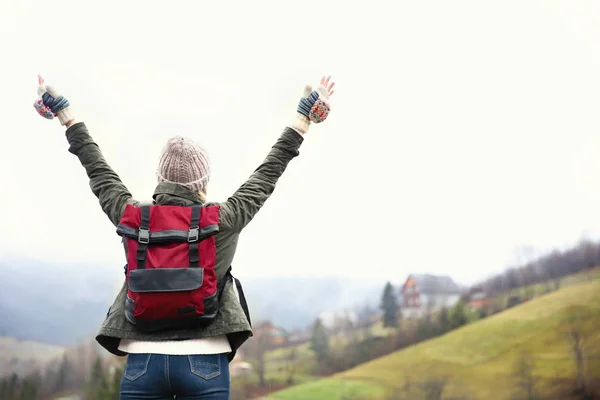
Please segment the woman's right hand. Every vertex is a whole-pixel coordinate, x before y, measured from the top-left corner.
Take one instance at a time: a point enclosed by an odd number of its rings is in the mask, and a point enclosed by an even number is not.
[[[43,78],[38,75],[38,96],[41,96],[34,102],[34,107],[40,115],[47,119],[52,119],[56,116],[58,117],[61,124],[69,126],[74,122],[74,119],[70,112],[70,102],[64,97],[59,94],[55,89],[50,86],[46,86]]]

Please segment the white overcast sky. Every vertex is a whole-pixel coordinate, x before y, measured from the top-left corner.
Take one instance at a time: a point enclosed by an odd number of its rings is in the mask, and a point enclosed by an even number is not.
[[[317,83],[321,74],[331,74],[338,84],[329,121],[313,127],[271,199],[242,236],[234,266],[239,276],[332,275],[401,281],[410,272],[446,273],[467,284],[503,268],[514,260],[514,249],[525,244],[539,251],[576,242],[584,233],[596,239],[600,230],[600,2],[568,0],[446,1],[177,1],[75,1],[3,0],[0,4],[0,110],[3,116],[0,151],[1,208],[0,257],[21,255],[56,262],[94,262],[120,279],[123,257],[119,239],[91,193],[83,168],[70,152],[58,121],[45,121],[33,111],[38,71],[69,98],[78,117],[85,121],[108,160],[138,200],[149,200],[155,186],[154,170],[164,141],[176,134],[192,137],[209,150],[214,171],[209,189],[210,200],[225,200],[257,167],[294,113],[304,83]]]

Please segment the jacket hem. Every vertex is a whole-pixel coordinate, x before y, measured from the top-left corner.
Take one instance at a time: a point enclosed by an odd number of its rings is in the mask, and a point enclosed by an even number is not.
[[[212,337],[226,335],[231,341],[231,336],[247,336],[239,344],[235,343],[231,343],[233,355],[245,340],[252,336],[252,331],[248,328],[247,324],[228,325],[226,332],[215,331],[208,335],[182,335],[172,339],[159,338],[161,339],[145,338],[141,339],[138,332],[134,331],[116,328],[104,328],[98,333],[95,339],[102,347],[112,354],[119,356],[126,356],[128,354],[118,349],[121,338],[122,339],[157,341],[172,340],[185,340]]]

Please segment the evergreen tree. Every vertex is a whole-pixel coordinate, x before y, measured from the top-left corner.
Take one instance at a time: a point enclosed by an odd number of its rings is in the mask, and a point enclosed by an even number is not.
[[[106,378],[102,360],[101,356],[97,356],[95,362],[93,363],[90,375],[90,379],[87,385],[86,390],[86,400],[102,400],[107,399],[108,394],[108,384]]]
[[[7,384],[7,388],[6,392],[7,394],[6,399],[9,400],[14,400],[16,399],[17,387],[19,379],[16,373],[13,373],[9,379],[8,377]]]
[[[95,400],[112,400],[111,393],[111,389],[109,386],[109,384],[106,376],[104,376],[100,382],[99,387],[97,388]]]
[[[0,380],[0,399],[6,399],[8,398],[9,390],[9,381],[7,378]]]
[[[119,398],[120,388],[121,381],[123,373],[124,372],[122,368],[117,368],[114,372],[112,377],[112,381],[110,385],[109,384],[110,399],[117,399]]]
[[[423,317],[418,320],[416,333],[418,342],[422,341],[427,340],[436,336],[437,334],[435,325],[432,323],[431,318]]]
[[[447,332],[450,328],[450,323],[448,310],[444,307],[440,312],[439,318],[439,322],[440,330],[443,333]]]
[[[105,374],[101,356],[97,356],[95,361],[92,367],[90,378],[90,383],[93,385],[98,386],[101,382],[105,375]]]
[[[326,361],[329,356],[329,338],[326,330],[321,319],[317,319],[314,324],[312,329],[311,346],[310,348],[315,352],[317,360],[320,362]]]
[[[383,312],[383,323],[384,327],[389,327],[398,328],[398,318],[399,306],[397,297],[395,293],[394,288],[390,282],[388,282],[385,287],[383,293],[380,307]]]
[[[37,400],[37,385],[34,379],[30,378],[26,378],[23,382],[20,389],[19,400]]]
[[[68,357],[65,353],[58,369],[56,380],[55,388],[54,392],[59,393],[69,389],[69,384],[70,378],[69,380],[70,369]]]
[[[1,380],[0,381],[0,399],[3,399],[8,397],[8,381],[7,379],[3,379]]]
[[[467,324],[466,306],[463,300],[459,300],[459,301],[453,308],[450,314],[450,329],[456,329],[462,326]]]
[[[40,390],[39,385],[40,387],[40,383],[38,379],[37,380],[38,376],[37,375],[31,378],[30,379],[30,389],[28,394],[29,396],[29,400],[34,400],[38,399],[38,394]]]
[[[481,309],[479,312],[479,319],[483,319],[487,317],[488,315],[487,311],[485,309]]]

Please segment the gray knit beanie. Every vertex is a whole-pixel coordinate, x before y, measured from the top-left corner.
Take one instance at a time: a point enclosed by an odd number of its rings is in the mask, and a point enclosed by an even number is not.
[[[181,185],[195,192],[203,192],[208,184],[210,175],[210,163],[205,151],[190,139],[177,136],[169,140],[163,150],[156,173],[158,182],[169,182]]]

